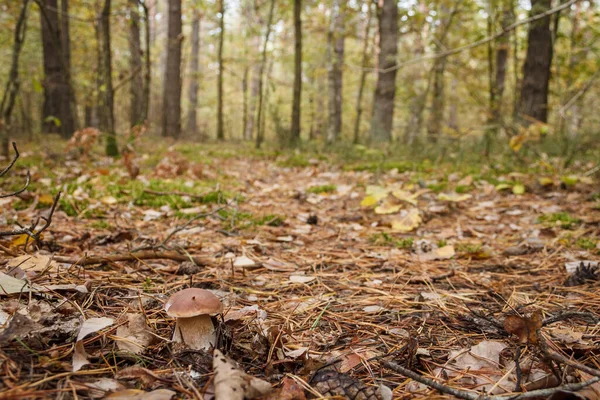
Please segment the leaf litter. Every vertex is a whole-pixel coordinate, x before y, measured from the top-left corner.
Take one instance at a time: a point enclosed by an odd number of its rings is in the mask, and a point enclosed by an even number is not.
[[[125,167],[105,159],[72,162],[65,167],[56,166],[35,194],[42,201],[53,184],[67,189],[39,248],[6,239],[0,242],[6,250],[0,269],[0,365],[6,374],[0,389],[7,397],[32,397],[73,392],[92,398],[220,398],[230,398],[233,388],[240,397],[301,399],[322,396],[374,399],[406,397],[519,398],[515,391],[538,397],[581,391],[581,395],[597,399],[599,352],[598,244],[600,212],[589,196],[589,181],[561,187],[559,178],[543,180],[523,174],[496,177],[511,191],[469,175],[451,179],[442,175],[425,178],[433,181],[448,178],[449,186],[440,194],[415,186],[416,173],[345,171],[322,162],[305,167],[283,168],[264,158],[223,157],[213,164],[199,165],[173,149],[153,169],[143,165],[132,181]],[[224,303],[223,316],[216,316],[218,338],[215,352],[192,351],[170,341],[175,322],[164,313],[164,303],[171,294],[188,286],[209,289]],[[3,213],[16,218],[28,217],[28,209],[13,210],[14,202],[2,202]],[[218,372],[220,364],[230,366],[226,372]]]

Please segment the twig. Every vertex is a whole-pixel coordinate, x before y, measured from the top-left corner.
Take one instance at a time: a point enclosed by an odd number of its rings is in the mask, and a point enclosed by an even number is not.
[[[165,251],[161,252],[154,250],[147,250],[145,251],[137,251],[126,254],[121,254],[106,256],[84,256],[80,258],[59,257],[61,256],[54,257],[54,260],[58,262],[82,266],[98,264],[109,262],[129,261],[155,259],[168,259],[176,261],[192,261],[199,265],[210,266],[215,266],[218,264],[207,258],[199,256],[188,256],[172,251]]]
[[[585,320],[594,323],[600,323],[600,318],[594,314],[589,312],[568,311],[566,312],[559,313],[556,315],[548,318],[544,320],[542,325],[545,326],[557,322],[573,318],[577,318]]]
[[[39,242],[41,235],[51,224],[53,215],[56,209],[61,193],[60,191],[55,197],[51,208],[48,217],[41,216],[34,220],[31,225],[28,229],[19,225],[21,229],[9,231],[0,232],[0,237],[7,236],[13,236],[25,234],[30,238],[37,242]],[[35,229],[38,224],[40,219],[44,220],[45,222],[41,229],[36,232]]]
[[[443,393],[449,394],[467,400],[515,400],[539,397],[547,397],[555,393],[562,391],[577,391],[600,381],[600,376],[596,376],[589,380],[580,383],[568,384],[552,388],[536,390],[528,392],[506,395],[496,395],[490,396],[460,389],[456,389],[427,378],[401,366],[393,362],[387,361],[381,363],[386,367],[418,382],[433,388]]]

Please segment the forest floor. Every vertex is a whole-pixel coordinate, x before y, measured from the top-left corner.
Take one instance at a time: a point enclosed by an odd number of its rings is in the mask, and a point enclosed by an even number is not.
[[[19,196],[0,199],[0,225],[29,224],[35,216],[48,211],[57,192],[62,191],[58,207],[37,248],[23,235],[0,240],[0,398],[100,398],[106,396],[134,399],[209,398],[216,389],[211,354],[187,350],[170,342],[175,322],[163,309],[169,295],[188,286],[209,289],[223,300],[225,312],[219,319],[219,348],[249,375],[272,383],[275,392],[261,398],[299,399],[323,396],[356,399],[421,398],[449,398],[450,393],[465,399],[524,391],[545,399],[563,385],[570,390],[582,389],[574,384],[600,376],[600,201],[592,163],[559,174],[548,161],[523,166],[520,171],[476,165],[422,163],[418,165],[387,159],[377,163],[342,163],[326,156],[291,153],[257,155],[240,146],[180,145],[138,152],[141,174],[132,180],[121,160],[111,161],[94,153],[85,159],[71,159],[25,146],[16,165],[2,180],[2,194],[23,186],[27,168],[33,177],[29,189]],[[578,392],[589,399],[600,399],[600,384],[596,383]]]

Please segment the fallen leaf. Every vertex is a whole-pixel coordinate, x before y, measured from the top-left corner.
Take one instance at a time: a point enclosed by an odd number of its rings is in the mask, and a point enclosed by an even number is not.
[[[83,322],[80,328],[79,334],[78,334],[73,355],[73,372],[77,372],[85,365],[89,364],[88,356],[84,349],[83,340],[87,335],[97,332],[113,324],[114,320],[112,318],[104,317],[99,318],[91,318]]]
[[[385,203],[376,207],[374,210],[375,213],[380,215],[397,213],[401,208],[402,210],[402,204]]]
[[[473,196],[470,194],[460,194],[456,193],[452,192],[454,193],[442,193],[438,195],[438,200],[442,201],[446,201],[456,203],[464,201],[469,199]]]
[[[419,210],[417,208],[413,208],[400,215],[397,219],[392,220],[391,224],[392,232],[409,232],[413,230],[419,226],[422,220]]]
[[[428,253],[421,254],[417,255],[420,262],[438,260],[449,259],[455,256],[455,251],[453,245],[448,245],[435,249]]]
[[[516,315],[507,315],[504,321],[504,329],[509,333],[517,336],[521,344],[525,344],[529,343],[534,345],[538,343],[538,331],[542,326],[542,313],[538,310],[529,317],[523,317]]]
[[[141,314],[130,313],[128,316],[128,320],[127,324],[122,325],[117,328],[116,337],[114,338],[119,349],[124,351],[128,351],[134,354],[141,354],[152,341],[154,337],[147,324],[145,316]]]
[[[404,190],[397,190],[392,193],[394,197],[398,199],[399,200],[407,202],[415,206],[417,205],[417,200],[418,194],[414,194]]]
[[[219,350],[215,350],[213,357],[213,369],[215,373],[214,381],[215,399],[237,400],[252,399],[269,393],[272,389],[271,385],[266,381],[250,376],[243,371],[231,360],[223,355]]]

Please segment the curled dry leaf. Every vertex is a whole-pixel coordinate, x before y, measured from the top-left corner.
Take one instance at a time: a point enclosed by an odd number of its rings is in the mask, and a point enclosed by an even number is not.
[[[516,335],[518,338],[520,343],[524,344],[528,343],[533,344],[537,344],[539,339],[538,336],[538,331],[542,326],[542,313],[538,310],[529,317],[523,317],[515,315],[508,315],[504,321],[504,328],[508,333]]]
[[[101,318],[91,318],[83,322],[78,335],[73,355],[73,372],[77,372],[85,365],[89,364],[88,356],[84,349],[83,340],[87,335],[97,332],[113,324],[114,322],[113,318],[103,317]]]
[[[272,390],[271,385],[267,382],[258,378],[252,377],[237,367],[234,362],[223,355],[219,350],[215,350],[213,357],[213,367],[215,374],[214,383],[216,400],[238,400],[251,399],[268,394]]]
[[[117,335],[116,339],[118,348],[124,351],[128,351],[134,354],[141,354],[152,341],[154,337],[146,323],[145,315],[132,313],[127,315],[128,319],[127,324],[119,326],[117,329]]]

